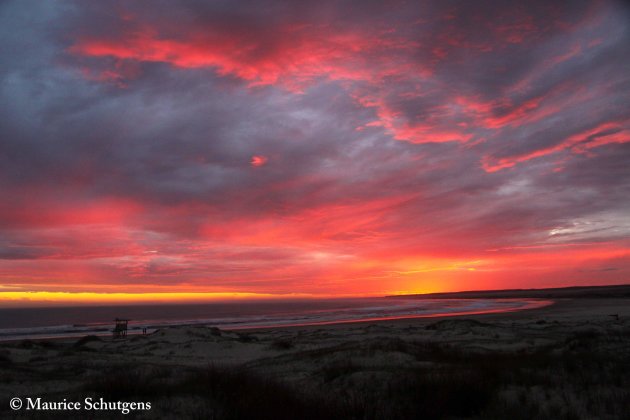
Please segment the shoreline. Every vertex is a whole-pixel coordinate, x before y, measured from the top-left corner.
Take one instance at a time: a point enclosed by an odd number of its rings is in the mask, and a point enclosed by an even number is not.
[[[375,318],[356,320],[343,320],[326,322],[282,325],[250,326],[227,328],[208,323],[193,323],[160,325],[156,324],[152,325],[146,335],[137,330],[129,330],[128,338],[147,336],[164,329],[211,328],[217,328],[222,331],[239,333],[266,333],[276,331],[289,331],[329,329],[342,329],[354,326],[379,325],[387,326],[408,325],[426,325],[432,322],[451,319],[470,319],[484,321],[519,321],[535,319],[576,317],[575,312],[578,308],[583,312],[579,317],[586,320],[593,319],[607,320],[612,316],[630,317],[630,299],[624,297],[616,298],[612,297],[602,298],[597,297],[589,298],[570,298],[566,297],[551,300],[537,298],[527,299],[547,304],[539,306],[505,310],[492,310],[475,312],[408,316],[385,318]],[[62,336],[30,337],[16,338],[5,340],[0,339],[0,346],[7,344],[15,344],[23,341],[71,343],[88,336],[95,336],[104,341],[124,341],[124,339],[111,339],[111,332],[94,334],[81,334]],[[609,307],[608,313],[593,313],[592,307],[598,308]],[[496,300],[522,300],[514,298],[496,298]],[[477,300],[480,298],[456,298],[463,300]],[[437,300],[446,300],[455,298],[433,298]],[[486,298],[491,300],[495,298]]]
[[[226,331],[258,331],[286,329],[332,327],[339,325],[398,322],[423,319],[435,319],[459,317],[469,317],[527,311],[533,311],[554,305],[557,301],[548,299],[494,298],[449,298],[434,299],[436,300],[479,301],[516,302],[524,302],[525,306],[517,308],[496,308],[457,311],[445,313],[423,314],[408,314],[388,316],[369,317],[361,319],[344,319],[325,321],[315,321],[300,323],[283,323],[263,325],[222,327],[221,325],[203,322],[184,322],[180,324],[175,321],[160,325],[158,321],[147,321],[148,333],[144,334],[140,331],[143,324],[139,324],[128,330],[127,336],[149,335],[154,332],[166,328],[213,327]],[[43,334],[30,336],[26,334],[22,337],[12,337],[8,339],[0,338],[0,343],[14,343],[26,340],[31,341],[70,341],[80,339],[87,336],[95,336],[103,339],[111,336],[111,331],[105,331],[101,330],[90,332],[62,333],[55,335],[47,335]],[[99,323],[101,327],[105,324]]]

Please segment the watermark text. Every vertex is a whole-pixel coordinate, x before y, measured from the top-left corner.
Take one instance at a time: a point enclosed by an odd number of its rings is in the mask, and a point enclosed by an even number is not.
[[[127,401],[108,401],[102,398],[95,398],[89,397],[76,401],[69,401],[66,399],[53,401],[44,399],[40,397],[27,397],[23,398],[15,397],[9,401],[9,407],[15,411],[21,410],[28,411],[117,411],[123,414],[128,414],[133,411],[147,411],[151,410],[151,402]]]

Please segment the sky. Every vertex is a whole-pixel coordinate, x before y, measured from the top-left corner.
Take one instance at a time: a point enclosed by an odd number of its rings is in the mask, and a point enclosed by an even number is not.
[[[169,1],[151,0],[102,2],[6,0],[0,8],[0,304],[204,299],[238,297],[367,296],[403,293],[630,283],[630,5],[620,1]]]

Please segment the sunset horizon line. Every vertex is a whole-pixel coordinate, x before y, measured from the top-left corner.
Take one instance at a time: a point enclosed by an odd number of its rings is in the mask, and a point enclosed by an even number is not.
[[[617,283],[615,284],[578,284],[549,287],[493,289],[482,289],[439,291],[404,291],[375,294],[328,294],[306,293],[264,293],[242,292],[104,292],[61,291],[51,292],[42,291],[0,292],[0,308],[27,308],[57,306],[117,306],[140,305],[155,305],[166,304],[170,305],[189,304],[222,303],[245,301],[274,301],[336,299],[386,298],[423,297],[476,294],[489,294],[488,299],[493,294],[513,292],[528,292],[565,291],[579,289],[600,289],[629,287],[630,283]]]

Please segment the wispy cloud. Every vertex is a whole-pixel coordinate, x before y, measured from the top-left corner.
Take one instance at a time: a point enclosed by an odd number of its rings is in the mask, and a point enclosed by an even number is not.
[[[151,291],[355,294],[493,287],[528,287],[594,282],[625,282],[630,264],[628,231],[623,217],[630,205],[630,159],[629,9],[617,1],[530,2],[526,4],[462,2],[226,2],[40,3],[8,1],[0,7],[2,61],[0,68],[0,191],[0,282],[25,290],[109,290],[117,287]]]

